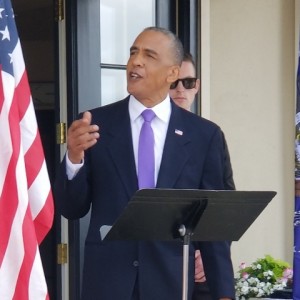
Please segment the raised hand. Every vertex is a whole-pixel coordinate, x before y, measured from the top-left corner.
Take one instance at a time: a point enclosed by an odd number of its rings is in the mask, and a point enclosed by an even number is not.
[[[68,130],[67,139],[68,157],[71,162],[75,164],[81,162],[84,157],[84,151],[96,144],[96,143],[100,136],[99,132],[99,127],[96,125],[91,125],[91,121],[92,117],[91,113],[87,111],[88,112],[84,112],[82,119],[76,120],[72,123]]]

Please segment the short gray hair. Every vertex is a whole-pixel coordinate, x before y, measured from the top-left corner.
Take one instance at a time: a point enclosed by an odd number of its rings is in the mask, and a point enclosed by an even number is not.
[[[172,50],[174,54],[174,62],[180,66],[183,60],[184,55],[184,51],[183,46],[181,42],[177,36],[174,33],[167,29],[160,27],[156,27],[152,26],[154,27],[148,27],[143,30],[143,32],[148,31],[153,31],[160,32],[169,38],[171,42],[172,46]]]

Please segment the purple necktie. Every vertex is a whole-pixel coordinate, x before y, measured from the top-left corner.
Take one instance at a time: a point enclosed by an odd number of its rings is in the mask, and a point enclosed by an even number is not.
[[[151,122],[155,116],[155,113],[150,109],[146,109],[140,114],[144,117],[144,122],[141,129],[139,138],[138,155],[138,177],[139,189],[146,188],[155,188],[154,175],[154,137],[153,130],[151,126]]]

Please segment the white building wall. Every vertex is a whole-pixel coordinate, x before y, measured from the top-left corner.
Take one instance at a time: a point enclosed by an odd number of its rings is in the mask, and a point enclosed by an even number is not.
[[[235,270],[241,261],[250,263],[257,258],[268,254],[292,263],[293,251],[294,170],[294,134],[296,52],[299,18],[299,14],[295,12],[300,0],[202,0],[202,12],[206,14],[203,19],[202,38],[204,50],[202,77],[202,106],[203,115],[219,124],[225,133],[231,156],[237,190],[250,191],[272,190],[277,192],[276,196],[251,227],[238,242],[233,242],[232,255]]]

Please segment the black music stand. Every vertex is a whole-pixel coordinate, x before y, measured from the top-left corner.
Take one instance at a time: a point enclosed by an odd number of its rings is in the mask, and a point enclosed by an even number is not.
[[[274,191],[217,191],[177,189],[146,189],[137,191],[113,226],[109,228],[102,239],[109,240],[150,240],[171,241],[178,238],[183,240],[183,284],[182,299],[186,300],[188,293],[188,260],[189,246],[191,241],[220,241],[224,240],[233,241],[238,241],[244,233],[264,209],[276,194]]]

